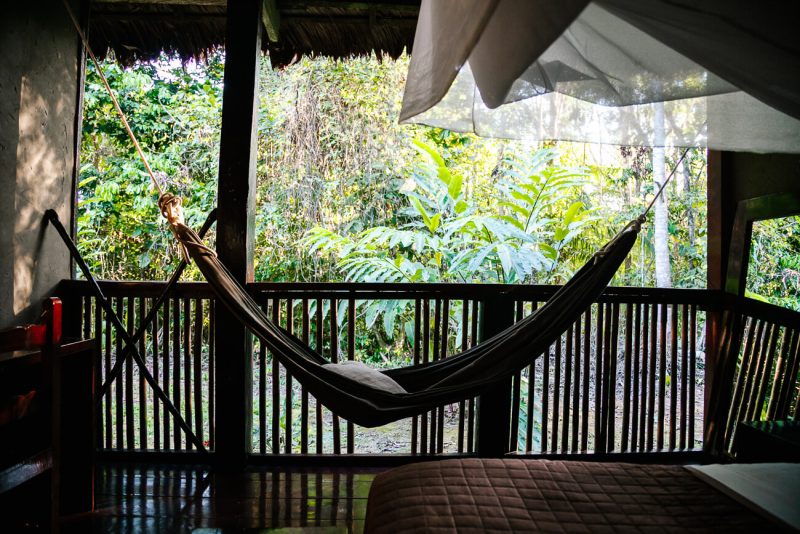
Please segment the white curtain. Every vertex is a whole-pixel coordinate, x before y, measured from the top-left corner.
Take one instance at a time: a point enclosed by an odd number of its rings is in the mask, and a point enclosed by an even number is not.
[[[621,0],[548,2],[544,0],[423,0],[400,119],[489,136],[538,140],[553,139],[650,146],[655,144],[653,125],[654,105],[663,106],[665,117],[664,145],[670,146],[706,146],[717,149],[800,153],[800,40],[795,37],[798,8],[794,2],[780,2]]]

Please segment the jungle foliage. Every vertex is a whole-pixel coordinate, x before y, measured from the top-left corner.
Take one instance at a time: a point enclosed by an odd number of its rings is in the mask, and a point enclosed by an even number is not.
[[[408,58],[395,62],[364,58],[339,61],[306,58],[286,70],[273,71],[265,58],[261,71],[255,271],[257,279],[277,281],[422,281],[530,283],[559,283],[642,208],[653,192],[649,150],[562,144],[545,146],[477,137],[418,126],[396,124]],[[86,87],[78,220],[79,243],[97,273],[111,279],[161,279],[174,261],[169,234],[157,215],[154,192],[94,71],[90,67]],[[203,64],[185,66],[166,58],[156,64],[123,69],[108,60],[103,67],[153,165],[171,189],[184,196],[189,222],[197,227],[215,202],[223,65],[219,53]],[[696,287],[704,285],[705,171],[703,152],[693,151],[670,185],[670,229],[675,286]],[[645,227],[642,241],[614,282],[620,284],[652,284],[651,228]],[[669,153],[668,170],[680,154]]]

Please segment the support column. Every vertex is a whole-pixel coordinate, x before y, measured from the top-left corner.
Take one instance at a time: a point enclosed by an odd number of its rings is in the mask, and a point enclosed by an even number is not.
[[[256,126],[258,103],[258,77],[261,42],[261,0],[229,0],[227,10],[226,50],[218,191],[217,251],[220,259],[241,284],[253,281],[253,254],[255,198]],[[234,469],[243,467],[252,448],[252,336],[222,305],[216,307],[215,361],[217,381],[215,395],[215,449],[220,466]]]
[[[478,400],[477,437],[476,449],[480,457],[500,457],[509,452],[510,438],[511,394],[512,379],[501,381],[497,386],[481,395]],[[514,301],[509,298],[496,297],[482,302],[479,320],[479,341],[482,342],[501,332],[514,323]]]

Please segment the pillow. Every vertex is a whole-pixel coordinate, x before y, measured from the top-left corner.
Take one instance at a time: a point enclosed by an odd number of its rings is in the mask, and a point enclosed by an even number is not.
[[[353,361],[346,361],[336,364],[326,364],[322,367],[339,375],[364,384],[377,390],[389,393],[407,393],[407,391],[390,377],[382,373],[376,369],[370,367],[361,362]]]

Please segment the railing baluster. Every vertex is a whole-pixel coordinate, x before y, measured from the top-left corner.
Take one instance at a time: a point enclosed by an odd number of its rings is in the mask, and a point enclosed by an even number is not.
[[[139,429],[139,448],[143,450],[148,449],[148,416],[147,387],[143,373],[138,372],[139,419],[138,423]],[[146,315],[146,300],[143,296],[138,299],[138,311],[137,316],[138,320],[136,324],[137,329],[139,329]],[[147,365],[148,362],[146,347],[147,337],[146,332],[141,338],[139,342],[139,352]]]
[[[204,442],[204,436],[202,388],[202,370],[201,368],[203,332],[203,312],[204,308],[202,299],[197,298],[194,302],[195,309],[193,325],[194,329],[193,376],[194,412],[195,434],[200,441]]]
[[[580,424],[580,399],[581,377],[581,342],[582,338],[581,321],[580,315],[574,323],[574,364],[573,362],[574,372],[573,397],[572,404],[572,431],[570,452],[577,453],[578,449],[579,432]]]
[[[330,323],[331,363],[338,363],[338,303],[337,299],[331,299],[330,310]],[[333,414],[333,447],[335,455],[341,455],[341,436],[340,421],[338,415]]]
[[[689,449],[695,449],[695,399],[697,383],[696,382],[696,339],[697,321],[696,317],[697,305],[691,305],[690,310],[690,321],[689,332],[690,336],[689,347],[689,378],[688,380],[690,387],[688,394],[688,429]]]
[[[216,334],[215,323],[215,299],[209,299],[209,318],[208,341],[208,408],[207,413],[209,450],[213,450],[214,446],[215,432],[214,424],[215,418],[215,338]],[[261,372],[266,372],[263,368]]]
[[[760,326],[760,321],[753,318],[743,318],[742,323],[746,329],[747,334],[745,340],[740,356],[736,355],[731,356],[739,358],[739,365],[730,404],[724,438],[725,444],[729,443],[732,438],[736,423],[738,422],[748,375],[750,371],[750,364],[753,357],[753,348],[756,343],[756,339],[759,335]]]
[[[271,435],[272,443],[272,454],[280,454],[280,370],[280,365],[274,353],[271,353],[271,377],[272,399]],[[271,317],[274,324],[279,324],[280,314],[280,299],[276,297],[272,299]]]
[[[258,380],[259,385],[258,392],[258,402],[259,414],[258,419],[259,429],[258,433],[259,439],[259,451],[262,455],[267,453],[267,397],[268,393],[267,382],[267,377],[268,373],[267,366],[267,349],[266,345],[263,341],[258,340],[259,345],[258,356],[258,369],[259,373]]]
[[[468,401],[469,412],[468,423],[468,437],[467,441],[468,447],[467,452],[470,453],[474,452],[475,411],[476,403],[475,398],[471,397]],[[471,331],[471,345],[475,345],[477,343],[478,321],[479,317],[478,310],[478,301],[473,299],[472,304]]]
[[[422,363],[428,363],[430,355],[430,301],[426,298],[423,302],[422,333]],[[421,413],[420,420],[420,454],[428,454],[428,411]]]
[[[745,379],[745,387],[743,392],[739,414],[736,419],[736,422],[748,420],[751,404],[751,397],[756,386],[756,382],[761,361],[764,351],[764,346],[767,342],[771,325],[764,321],[760,321],[759,323],[753,348],[753,353],[748,366],[748,370]]]
[[[542,359],[542,394],[541,433],[540,437],[542,453],[548,452],[549,434],[549,402],[550,380],[550,350],[549,346]]]
[[[356,311],[355,301],[353,298],[349,298],[347,302],[348,321],[347,336],[347,359],[352,362],[355,358],[355,333]],[[353,454],[354,452],[355,430],[352,422],[348,421],[346,430],[347,434],[347,454]]]
[[[768,383],[773,366],[777,349],[777,341],[780,336],[780,326],[773,324],[771,330],[769,344],[763,359],[763,364],[759,370],[759,375],[761,379],[754,397],[753,407],[749,418],[752,420],[761,420],[763,409],[768,387]]]
[[[595,353],[595,372],[594,413],[595,417],[594,424],[594,450],[602,450],[599,443],[601,439],[601,429],[604,420],[602,416],[602,403],[601,399],[603,372],[603,344],[604,309],[605,305],[598,302],[595,321],[596,327],[595,338],[596,336]]]
[[[798,359],[800,355],[800,330],[791,330],[791,335],[787,336],[782,377],[780,389],[777,395],[776,406],[772,418],[784,419],[789,413],[791,398],[794,388],[794,379],[797,375]],[[787,332],[791,329],[787,328]]]
[[[459,412],[458,423],[458,436],[457,449],[459,453],[463,453],[465,449],[464,445],[465,437],[465,414],[466,404],[464,400],[460,400],[458,407]],[[468,346],[468,327],[469,307],[468,302],[465,298],[462,302],[462,311],[461,322],[462,328],[461,351],[467,350]],[[415,437],[415,432],[416,418],[414,418],[412,424],[412,448]]]
[[[581,415],[581,443],[580,448],[581,452],[586,452],[588,448],[589,422],[590,386],[591,379],[590,375],[591,355],[591,328],[592,306],[590,305],[584,313],[583,319],[584,323],[583,330],[583,383]]]
[[[191,324],[191,300],[187,298],[183,298],[183,305],[182,324],[183,354],[183,370],[184,418],[187,423],[191,424],[193,417],[191,387],[191,379],[192,375],[191,362],[192,347]],[[187,436],[185,440],[185,448],[190,451],[193,447]]]
[[[677,305],[671,305],[670,330],[670,353],[671,357],[669,373],[670,380],[670,405],[669,428],[669,447],[672,452],[677,447],[676,433],[676,427],[678,404],[678,385],[679,381],[678,358],[678,342],[677,338],[678,328],[678,309]]]
[[[125,444],[129,450],[136,448],[136,434],[134,433],[133,400],[133,358],[128,358],[125,362]],[[133,332],[134,322],[135,318],[134,313],[134,297],[128,297],[125,301],[125,315],[126,319],[125,323],[125,327],[129,332]],[[122,355],[122,345],[120,344],[117,350],[117,359]],[[122,337],[118,333],[117,338],[122,342]]]
[[[667,344],[668,304],[662,303],[660,307],[659,353],[659,400],[657,432],[657,442],[656,449],[661,452],[664,447],[665,425],[666,395],[666,383],[667,369],[666,364]]]
[[[450,303],[449,299],[442,299],[441,325],[440,344],[439,359],[443,359],[447,357],[447,352],[449,336],[449,313]],[[439,406],[438,411],[437,446],[435,450],[439,453],[443,453],[444,449],[444,430],[445,406]]]
[[[533,452],[535,448],[534,428],[535,424],[535,398],[536,368],[538,361],[542,358],[535,358],[528,367],[528,396],[527,417],[526,440],[526,445],[527,451]],[[534,313],[537,308],[537,302],[531,302],[531,313]]]
[[[115,427],[116,449],[122,449],[124,441],[123,425],[124,413],[123,414],[124,402],[123,393],[124,389],[125,375],[121,373],[115,381]],[[122,338],[114,332],[115,344],[115,361],[121,356],[122,344]],[[124,311],[122,297],[116,298],[116,306],[115,313],[122,319]],[[128,361],[128,366],[131,364]]]
[[[611,364],[612,356],[611,352],[612,348],[612,338],[613,334],[612,319],[613,308],[611,303],[606,303],[604,313],[602,355],[602,366],[600,367],[602,376],[601,382],[602,386],[600,398],[600,411],[601,417],[600,436],[597,444],[595,450],[601,452],[609,452],[609,437],[611,422],[613,415],[610,409],[610,402],[613,395],[612,390],[614,385],[612,379]]]
[[[105,351],[103,330],[102,311],[98,300],[94,298],[94,334],[97,344],[98,349],[95,354],[95,392],[99,392],[105,375],[105,370],[103,367],[103,355]],[[108,402],[102,398],[100,408],[96,410],[95,416],[96,434],[96,441],[95,445],[98,449],[102,448],[105,442],[105,437],[110,431],[110,426],[104,426],[103,421],[103,408]]]
[[[162,321],[163,381],[163,390],[167,398],[170,398],[170,351],[170,330],[171,299],[165,299],[163,304]],[[171,417],[165,408],[163,416],[163,449],[170,449],[171,427]]]
[[[308,454],[309,412],[309,394],[305,387],[301,385],[301,454]],[[304,343],[308,345],[310,341],[310,327],[309,302],[307,298],[301,299],[302,313],[302,339]]]
[[[560,395],[561,381],[562,336],[558,336],[555,343],[554,360],[553,395],[551,434],[551,452],[555,453],[558,452],[559,436]]]
[[[650,397],[648,385],[652,363],[650,348],[650,305],[645,303],[641,305],[642,309],[642,342],[641,346],[642,358],[642,381],[641,404],[639,416],[639,451],[644,452],[648,450],[648,443],[650,442],[647,424],[647,401]]]
[[[518,450],[519,434],[519,423],[521,399],[521,381],[522,373],[518,372],[513,376],[512,385],[511,418],[509,451],[513,452]],[[515,310],[515,323],[523,318],[523,307],[524,303],[521,301],[514,302]]]
[[[632,353],[633,337],[632,332],[633,322],[633,304],[627,303],[625,306],[625,328],[623,376],[623,411],[621,433],[621,452],[627,452],[629,448],[630,430],[631,396],[633,357]]]
[[[181,369],[180,352],[181,333],[180,310],[180,299],[174,298],[172,306],[172,323],[171,327],[172,339],[172,358],[173,384],[172,388],[173,396],[173,403],[179,414],[181,410]],[[175,450],[182,450],[181,430],[178,422],[173,420],[173,446]]]
[[[657,332],[658,334],[658,315],[659,307],[656,303],[651,306],[651,314],[649,339],[650,343],[648,363],[649,371],[649,383],[648,387],[649,391],[647,415],[647,452],[652,451],[654,446],[654,433],[656,406],[656,382],[658,355]]]
[[[127,448],[131,450],[135,448],[134,411],[133,379],[134,369],[134,363],[131,358],[127,358],[125,367],[125,439]],[[135,324],[135,297],[128,297],[126,300],[126,328],[129,333],[133,332]],[[117,351],[117,357],[121,356],[121,349]]]
[[[610,345],[609,350],[609,375],[608,382],[609,386],[608,393],[608,435],[606,452],[614,452],[616,448],[616,393],[618,361],[619,319],[620,311],[618,302],[613,302],[611,306],[612,313]]]
[[[82,300],[82,324],[83,322],[82,333],[83,339],[91,339],[91,326],[92,328],[91,313],[92,309],[91,304],[91,296],[85,296]]]
[[[569,433],[570,411],[572,368],[572,356],[573,349],[572,345],[573,337],[573,328],[571,324],[566,333],[564,376],[563,399],[561,452],[566,453],[569,449]]]
[[[431,354],[431,361],[436,361],[439,359],[441,318],[442,303],[440,299],[435,299],[434,304],[433,344]],[[438,442],[437,437],[438,431],[439,407],[430,410],[430,425],[429,436],[430,438],[428,450],[431,455],[437,452],[437,446]]]
[[[285,420],[284,453],[288,455],[292,454],[293,448],[293,379],[287,368],[284,368],[285,382]],[[292,335],[294,330],[293,311],[293,299],[289,297],[286,301],[286,330]]]
[[[413,364],[417,366],[420,362],[420,349],[421,341],[420,337],[421,331],[421,308],[422,304],[420,299],[415,299],[414,326],[413,353]],[[411,455],[416,455],[424,449],[418,446],[420,417],[415,415],[412,419]]]
[[[150,326],[152,344],[153,366],[153,376],[155,381],[158,382],[160,378],[160,362],[161,356],[159,342],[159,318],[157,312]],[[160,402],[157,398],[154,398],[152,403],[153,409],[153,447],[156,451],[161,449],[161,425]],[[157,299],[151,299],[151,307],[155,305]]]
[[[630,448],[631,452],[637,452],[639,449],[638,433],[639,429],[639,414],[640,388],[639,384],[640,374],[641,340],[641,305],[637,303],[633,305],[634,322],[632,326],[628,323],[627,328],[633,328],[634,334],[632,344],[633,358],[631,372],[632,385],[631,400],[631,411]]]
[[[324,330],[323,307],[323,303],[322,299],[316,299],[316,308],[315,312],[316,320],[316,350],[321,356],[324,352],[323,341]],[[315,397],[316,440],[315,441],[315,449],[317,454],[323,454],[323,415],[321,403]]]
[[[682,451],[686,449],[688,424],[688,377],[689,379],[688,342],[689,312],[688,304],[683,304],[682,309],[681,332],[681,348],[680,381],[681,386],[680,397],[680,411],[681,415],[680,422],[680,436],[679,447]]]

